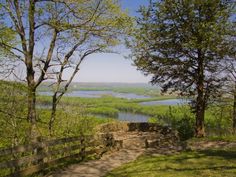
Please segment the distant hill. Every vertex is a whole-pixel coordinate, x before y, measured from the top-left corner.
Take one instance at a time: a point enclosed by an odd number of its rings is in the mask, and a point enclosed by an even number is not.
[[[69,90],[70,91],[86,90],[87,91],[111,91],[123,93],[133,93],[146,95],[150,95],[155,96],[160,94],[160,88],[156,86],[153,86],[149,84],[145,83],[87,83],[83,82],[79,83],[75,82],[70,85]],[[39,88],[38,91],[51,91],[53,87],[52,88],[52,83],[48,82],[44,82]]]

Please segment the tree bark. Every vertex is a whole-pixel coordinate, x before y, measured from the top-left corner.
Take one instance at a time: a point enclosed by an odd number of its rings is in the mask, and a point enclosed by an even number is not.
[[[204,60],[202,56],[201,57],[201,53],[199,50],[198,55],[198,70],[197,93],[196,111],[196,119],[195,132],[195,136],[200,138],[205,136],[204,119],[205,111],[205,107],[204,90]]]
[[[28,91],[28,121],[32,123],[35,123],[36,121],[36,108],[35,106],[36,102],[36,98],[35,89],[29,88]]]
[[[28,120],[30,123],[30,141],[32,142],[36,142],[38,137],[37,125],[35,124],[37,123],[36,116],[36,87],[37,89],[35,82],[35,73],[33,63],[33,58],[35,42],[35,37],[34,39],[35,31],[35,1],[33,0],[29,0],[29,7],[28,12],[29,18],[28,16],[29,28],[29,36],[28,49],[24,50],[26,54],[25,57],[25,62],[27,70],[27,74],[28,92]],[[25,34],[24,37],[25,39]]]
[[[28,91],[28,115],[27,115],[29,123],[30,123],[30,128],[29,132],[30,136],[29,134],[30,141],[34,142],[35,140],[36,142],[37,137],[38,133],[37,135],[36,123],[37,119],[36,121],[36,89],[33,87],[29,86]]]
[[[203,137],[205,136],[204,119],[205,109],[205,105],[204,101],[203,92],[200,90],[198,90],[197,102],[196,109],[196,119],[195,136],[198,137]]]
[[[53,126],[56,116],[57,102],[57,93],[54,93],[52,102],[51,115],[48,127],[49,129],[50,136],[52,136]]]

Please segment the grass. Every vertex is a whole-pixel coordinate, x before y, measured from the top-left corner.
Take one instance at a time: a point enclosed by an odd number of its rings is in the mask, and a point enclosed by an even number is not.
[[[91,134],[96,133],[94,128],[100,124],[116,121],[114,119],[106,118],[97,118],[96,115],[104,115],[107,117],[116,118],[119,111],[142,114],[152,117],[150,121],[161,123],[169,122],[174,128],[179,128],[179,130],[194,129],[186,124],[186,120],[194,121],[194,116],[190,111],[189,106],[163,106],[159,105],[145,106],[138,104],[143,101],[151,101],[175,98],[175,96],[162,96],[158,95],[158,97],[146,99],[130,100],[105,96],[101,98],[81,98],[63,97],[58,107],[56,115],[56,120],[54,126],[53,138],[73,136],[79,136],[81,133],[86,134]],[[108,174],[107,177],[156,177],[187,177],[192,176],[211,177],[236,177],[236,149],[230,149],[228,150],[213,150],[193,152],[183,152],[180,154],[170,156],[166,155],[156,156],[143,156],[131,163],[126,164]],[[213,136],[203,139],[207,141],[236,141],[236,136],[225,136],[224,133],[231,127],[230,114],[226,106],[223,110],[213,106],[206,112],[205,119],[207,127],[217,127],[216,132],[221,132],[222,136]],[[20,143],[27,139],[26,132],[28,124],[20,119],[19,120],[13,117],[9,118],[0,113],[0,120],[1,126],[0,131],[1,135],[0,142],[0,147],[11,146],[11,141],[17,134]],[[50,109],[37,109],[38,117],[38,129],[40,134],[45,137],[49,137],[48,126],[50,115]],[[19,106],[18,102],[14,101],[15,105],[7,104],[2,100],[2,107],[13,110],[22,117],[27,113]],[[47,96],[38,96],[39,103],[46,105],[50,105],[51,101],[51,97]],[[141,89],[128,88],[122,91],[142,94],[147,91]],[[18,127],[9,126],[9,120],[16,121]],[[121,91],[121,88],[114,88],[113,91]],[[6,96],[9,89],[1,89],[6,91]],[[8,96],[1,97],[9,100]],[[192,141],[198,141],[198,139],[192,139]],[[21,98],[24,100],[24,93]]]
[[[169,106],[156,105],[150,106],[143,106],[139,104],[139,102],[146,101],[150,99],[134,100],[130,100],[108,96],[105,96],[101,98],[84,98],[74,97],[76,98],[68,97],[63,97],[62,101],[61,102],[62,108],[64,104],[65,105],[78,108],[83,108],[89,112],[93,112],[91,113],[96,112],[98,115],[99,113],[104,114],[106,111],[108,114],[112,112],[115,114],[116,111],[122,111],[134,113],[138,113],[147,115],[154,116],[158,114],[163,114],[167,112],[169,108]],[[46,96],[39,96],[39,101],[44,104],[50,104],[51,98],[52,97]],[[161,100],[171,98],[169,97],[164,97],[166,96],[162,97],[155,98],[155,100]]]
[[[147,93],[157,97],[145,99],[130,100],[105,96],[101,98],[81,98],[63,97],[58,107],[56,115],[56,120],[54,126],[53,138],[73,136],[78,136],[81,134],[91,134],[96,133],[94,128],[100,124],[116,121],[115,119],[105,118],[97,118],[96,115],[104,115],[107,117],[116,118],[119,111],[141,114],[147,115],[151,117],[151,122],[165,123],[167,122],[175,128],[181,130],[194,129],[186,124],[187,120],[194,121],[194,116],[190,111],[189,106],[165,106],[161,105],[143,106],[138,103],[144,101],[151,101],[175,98],[175,96],[159,96],[154,89],[153,94]],[[181,177],[198,176],[207,177],[211,176],[218,177],[236,177],[236,149],[229,150],[213,150],[193,152],[183,152],[180,154],[170,156],[166,155],[158,156],[142,156],[134,162],[126,164],[108,174],[107,177],[156,177]],[[0,114],[0,121],[1,125],[0,130],[1,135],[0,142],[0,147],[4,147],[11,146],[13,139],[17,138],[20,144],[25,142],[27,138],[28,124],[26,119],[18,119],[17,117]],[[231,142],[236,140],[236,136],[224,136],[231,125],[230,112],[227,107],[219,108],[213,106],[207,110],[205,120],[207,127],[214,127],[216,131],[221,133],[221,136],[213,136],[203,139],[207,141],[227,141]],[[6,110],[10,110],[16,115],[20,117],[26,117],[25,93],[19,93],[17,88],[13,93],[17,94],[19,98],[15,96],[10,97],[8,93],[10,88],[4,88],[1,98],[1,107]],[[38,129],[40,134],[45,137],[49,137],[48,126],[50,115],[50,109],[37,109],[38,117]],[[118,87],[112,89],[115,91],[142,94],[146,93],[145,89],[139,89],[129,88],[123,89]],[[51,97],[47,96],[38,96],[39,103],[46,105],[51,105]],[[12,104],[6,104],[9,99]],[[190,141],[199,141],[197,138]],[[9,123],[14,122],[11,126]]]
[[[115,98],[110,96],[106,96],[99,98],[89,98],[67,97],[63,97],[60,103],[59,103],[56,115],[56,120],[54,128],[56,137],[59,137],[73,135],[77,135],[84,131],[89,132],[97,125],[112,121],[117,118],[118,112],[126,112],[146,115],[152,118],[149,121],[161,124],[167,124],[178,130],[184,130],[190,127],[185,120],[189,120],[190,124],[194,124],[194,116],[190,111],[189,106],[168,106],[160,105],[144,106],[139,104],[140,102],[175,98],[175,96],[158,95],[157,97],[146,99],[136,99],[130,100],[119,98]],[[15,133],[16,131],[21,143],[26,138],[22,138],[27,128],[27,123],[26,119],[23,121],[14,117],[0,114],[0,124],[1,122],[0,132],[2,135],[0,139],[0,147],[3,147],[11,143],[9,140],[16,136]],[[221,114],[221,110],[214,107],[211,107],[206,113],[205,121],[207,129],[209,127],[213,127],[215,132],[223,136],[229,132],[232,123],[231,121],[230,114]],[[11,104],[6,104],[4,100],[5,99],[9,101],[8,89],[4,89],[6,96],[2,96],[2,107],[6,110],[10,110],[16,115],[22,117],[26,117],[26,99],[24,93],[21,97],[20,101],[14,101],[15,97],[12,99],[15,106]],[[38,119],[38,128],[42,136],[48,136],[48,124],[50,116],[50,109],[44,109],[39,106],[37,111]],[[51,96],[39,96],[38,94],[36,102],[47,106],[51,106]],[[14,123],[14,120],[18,121],[16,125],[15,124],[9,125],[10,117]],[[97,119],[96,115],[103,115],[108,118]],[[127,87],[127,91],[131,92],[133,88],[131,87]],[[21,109],[19,102],[20,103],[24,104]],[[225,112],[230,113],[228,110],[222,110]],[[113,89],[119,89],[119,87],[114,87]],[[137,92],[141,88],[137,88]],[[218,115],[223,115],[223,118]],[[18,93],[17,88],[15,92]],[[174,125],[180,125],[178,127]]]
[[[184,152],[176,155],[144,156],[140,157],[135,161],[124,165],[110,172],[106,177],[119,177],[117,176],[126,177],[172,177],[236,177],[236,149],[232,150],[211,150],[195,152]]]
[[[82,111],[74,110],[73,109],[65,108],[66,110],[59,109],[56,114],[56,119],[53,128],[53,138],[57,138],[73,136],[78,136],[81,134],[86,135],[86,134],[90,135],[96,133],[95,131],[94,133],[94,128],[98,125],[106,123],[116,121],[113,119],[107,118],[99,119],[96,117],[92,115],[83,114]],[[50,116],[50,110],[38,110],[39,115],[40,115],[38,123],[38,129],[41,135],[45,137],[49,137],[48,124]]]
[[[210,136],[202,138],[201,137],[201,141],[218,141],[231,142],[235,142],[236,140],[236,136],[234,135],[224,135],[222,136]],[[192,137],[191,142],[198,142],[199,140],[199,138],[193,138]]]
[[[179,123],[179,121],[187,117],[193,125],[194,124],[195,116],[191,112],[189,106],[185,105],[179,106],[172,106],[160,105],[144,106],[139,104],[140,101],[146,101],[144,100],[129,100],[120,98],[116,98],[109,96],[105,96],[101,98],[82,98],[74,97],[76,98],[68,97],[63,97],[60,103],[61,107],[68,107],[68,109],[78,111],[83,114],[102,115],[113,118],[117,118],[117,115],[119,111],[146,115],[151,117],[150,122],[156,122],[162,124],[168,124],[174,127],[174,125]],[[231,120],[230,115],[223,114],[226,117],[218,117],[218,111],[216,107],[212,107],[206,111],[205,121],[207,129],[211,130],[212,133],[208,135],[214,136],[216,134],[222,136],[229,133],[231,126]],[[40,96],[39,99],[43,104],[49,104],[51,100],[51,97],[45,96]],[[158,100],[164,99],[168,99],[170,97],[163,96],[154,98]]]
[[[94,116],[99,115],[110,117],[117,118],[118,116],[119,110],[114,108],[106,107],[92,107],[94,108],[90,108],[86,109],[86,112],[89,114],[96,115]]]

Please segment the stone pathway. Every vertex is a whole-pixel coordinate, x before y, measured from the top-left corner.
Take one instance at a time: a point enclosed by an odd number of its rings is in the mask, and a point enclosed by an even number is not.
[[[90,161],[79,164],[71,165],[65,169],[59,171],[54,174],[51,175],[47,175],[47,177],[101,177],[113,169],[118,167],[125,163],[127,163],[136,159],[136,158],[144,153],[145,149],[123,149],[114,153],[106,154],[101,158],[102,159]]]
[[[57,171],[52,174],[45,176],[48,177],[101,177],[105,175],[110,171],[126,163],[133,161],[138,157],[143,154],[168,154],[176,152],[176,146],[172,143],[176,141],[175,138],[176,138],[174,133],[168,132],[168,129],[162,129],[158,126],[161,132],[153,131],[126,131],[119,131],[113,132],[113,138],[118,141],[122,142],[121,144],[120,150],[106,153],[99,159],[72,165],[63,169]],[[136,130],[137,128],[133,126],[131,128]],[[114,127],[111,129],[114,130]]]

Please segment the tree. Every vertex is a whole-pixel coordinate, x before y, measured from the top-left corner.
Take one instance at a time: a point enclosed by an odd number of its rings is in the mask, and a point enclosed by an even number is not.
[[[236,45],[235,47],[236,39],[236,21],[231,21],[233,22],[232,29],[233,29],[231,33],[229,34],[228,38],[230,39],[229,46],[230,46],[229,49],[228,54],[225,58],[225,64],[224,66],[226,70],[228,80],[231,86],[232,86],[229,93],[233,96],[233,102],[232,111],[233,109],[232,118],[232,124],[233,132],[236,133]]]
[[[163,1],[151,1],[148,7],[141,7],[140,11],[141,17],[137,19],[137,29],[134,33],[133,38],[128,42],[128,46],[131,48],[134,62],[137,67],[147,75],[152,75],[151,83],[160,85],[165,92],[170,89],[173,91],[178,91],[181,95],[185,95],[189,96],[193,99],[192,106],[196,119],[195,134],[198,138],[205,136],[204,123],[204,114],[211,97],[214,97],[217,90],[223,82],[219,82],[223,79],[219,74],[220,70],[218,64],[225,54],[226,48],[223,44],[227,41],[224,38],[231,25],[230,19],[234,4],[229,1],[213,0],[207,0],[203,1],[197,0],[184,0],[180,1],[168,0]]]
[[[225,85],[222,90],[223,93],[222,94],[223,99],[229,100],[228,101],[228,103],[232,105],[232,128],[234,133],[236,133],[236,62],[235,58],[236,54],[235,46],[233,45],[231,45],[232,47],[230,51],[228,56],[224,58],[226,60],[222,63],[222,67],[224,70],[224,74],[226,75],[227,79],[225,82]],[[232,42],[235,43],[235,39],[234,37]]]
[[[225,77],[224,83],[223,87],[219,88],[219,89],[221,93],[221,97],[219,97],[219,101],[217,102],[223,102],[224,106],[229,107],[231,108],[232,126],[233,132],[236,133],[236,45],[235,47],[236,39],[236,20],[233,15],[230,19],[231,22],[229,28],[231,30],[228,30],[224,38],[225,42],[224,43],[224,57],[220,63],[221,71],[222,69],[221,75],[224,75]]]
[[[87,55],[97,52],[104,52],[111,46],[117,45],[121,40],[119,34],[124,33],[130,23],[130,19],[127,14],[121,11],[117,0],[93,0],[89,1],[83,0],[61,0],[57,1],[51,0],[29,0],[25,1],[11,0],[1,0],[1,14],[4,18],[4,25],[18,34],[16,39],[18,46],[13,46],[3,41],[0,44],[0,48],[8,48],[9,51],[19,57],[25,67],[26,79],[28,87],[28,120],[31,124],[31,137],[36,138],[35,132],[37,120],[36,119],[36,89],[42,82],[48,79],[53,79],[57,78],[58,83],[57,85],[53,103],[57,103],[67,89],[73,78],[79,69],[79,65]],[[72,77],[67,82],[63,77],[63,71],[69,67],[75,67]],[[59,89],[60,84],[66,82],[64,89],[60,94]],[[53,104],[52,111],[56,110],[55,104]]]

